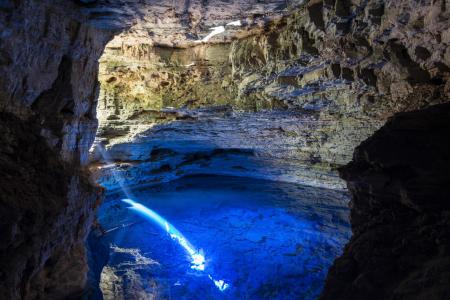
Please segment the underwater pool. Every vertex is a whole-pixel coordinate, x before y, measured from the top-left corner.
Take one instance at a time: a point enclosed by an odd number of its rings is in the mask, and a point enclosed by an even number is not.
[[[206,259],[201,269],[192,268],[192,257],[175,237],[166,230],[137,211],[129,208],[131,204],[120,200],[128,197],[118,194],[108,195],[98,212],[98,225],[89,238],[91,278],[100,288],[96,297],[107,299],[316,299],[320,293],[328,270],[334,260],[342,251],[351,234],[348,219],[348,195],[344,192],[294,184],[235,177],[213,176],[209,175],[186,177],[170,183],[134,189],[132,193],[133,200],[165,218],[170,226],[179,230],[193,248]]]

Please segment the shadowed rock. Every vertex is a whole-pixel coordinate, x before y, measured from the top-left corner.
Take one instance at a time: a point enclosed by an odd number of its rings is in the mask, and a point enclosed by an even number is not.
[[[370,138],[362,143],[355,151],[352,162],[340,170],[342,176],[348,183],[348,187],[352,195],[351,208],[351,220],[353,236],[346,248],[342,257],[338,258],[331,269],[321,299],[446,299],[450,294],[450,200],[450,156],[448,150],[450,143],[446,137],[450,136],[450,104],[443,104],[423,110],[397,114]]]

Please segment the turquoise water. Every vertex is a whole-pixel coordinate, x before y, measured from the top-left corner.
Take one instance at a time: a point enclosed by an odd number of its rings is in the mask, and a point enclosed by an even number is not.
[[[320,293],[328,270],[334,260],[342,251],[351,234],[348,221],[347,194],[343,192],[285,183],[234,177],[214,176],[189,176],[170,183],[132,190],[133,200],[158,213],[181,232],[191,245],[205,256],[205,270],[191,269],[191,259],[183,247],[162,228],[129,208],[130,205],[120,200],[126,197],[119,194],[109,195],[98,211],[99,228],[90,235],[89,242],[92,256],[91,263],[92,277],[97,281],[105,298],[120,296],[126,299],[316,299]],[[221,292],[213,280],[223,280],[227,288]]]

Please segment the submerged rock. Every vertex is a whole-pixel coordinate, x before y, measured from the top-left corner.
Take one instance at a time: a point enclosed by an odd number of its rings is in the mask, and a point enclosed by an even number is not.
[[[151,187],[140,187],[129,192],[136,201],[158,213],[179,230],[192,245],[201,251],[206,260],[204,270],[193,270],[187,254],[181,246],[169,236],[166,230],[131,210],[121,200],[122,194],[110,194],[99,210],[98,219],[103,229],[94,231],[89,238],[90,249],[95,255],[96,249],[108,248],[108,258],[103,263],[99,279],[103,297],[108,299],[151,298],[196,299],[201,291],[201,298],[226,299],[258,299],[266,297],[273,299],[316,299],[320,291],[329,266],[342,249],[349,236],[347,198],[345,192],[263,180],[209,175],[185,177],[172,182]],[[227,289],[219,290],[212,280],[223,280],[227,285]]]

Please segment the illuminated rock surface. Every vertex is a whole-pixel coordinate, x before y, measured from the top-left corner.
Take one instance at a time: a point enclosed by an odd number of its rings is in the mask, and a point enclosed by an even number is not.
[[[124,32],[108,45],[101,61],[101,91],[99,102],[100,129],[98,136],[108,149],[127,148],[137,133],[150,132],[151,123],[172,122],[177,116],[157,113],[164,108],[201,108],[227,104],[236,112],[251,112],[270,109],[285,111],[288,119],[293,111],[303,113],[297,122],[302,125],[304,119],[311,117],[310,127],[299,135],[297,141],[285,139],[286,148],[297,147],[296,154],[285,157],[289,162],[294,155],[297,162],[291,165],[302,171],[290,176],[291,180],[330,187],[343,187],[337,176],[336,168],[350,162],[354,148],[384,124],[388,117],[399,111],[407,111],[447,101],[449,91],[447,81],[449,74],[444,62],[448,60],[448,48],[433,35],[447,30],[446,13],[439,14],[437,4],[423,5],[406,1],[401,3],[394,1],[386,3],[371,1],[353,5],[346,2],[310,1],[298,9],[287,12],[281,9],[267,15],[280,17],[268,19],[264,31],[256,31],[236,39],[217,43],[177,48],[161,47],[158,32],[166,27],[148,22],[152,34],[138,29]],[[222,18],[214,19],[209,28],[228,24],[228,16],[225,12]],[[230,28],[214,38],[223,38],[234,31]],[[250,113],[244,122],[251,128],[253,121]],[[148,40],[134,39],[137,31]],[[268,151],[276,151],[280,148],[267,145]],[[242,29],[259,28],[254,24],[248,28],[244,25]],[[421,44],[425,40],[429,43],[426,49]],[[293,8],[300,3],[290,2]],[[115,156],[118,162],[125,159]]]
[[[170,111],[170,114],[177,116],[180,120],[155,125],[149,129],[139,133],[128,141],[111,145],[107,151],[109,159],[117,164],[107,164],[96,172],[97,179],[102,185],[111,190],[119,188],[118,179],[113,172],[117,173],[127,186],[165,182],[190,174],[217,174],[270,179],[268,180],[291,182],[343,189],[344,185],[333,171],[328,171],[329,165],[318,163],[312,166],[310,162],[313,154],[306,139],[312,142],[317,137],[311,137],[311,132],[318,129],[331,128],[339,125],[332,121],[327,123],[318,121],[316,116],[298,112],[277,111],[243,112],[234,112],[228,107],[220,107],[215,109]],[[302,152],[302,147],[308,151]]]

